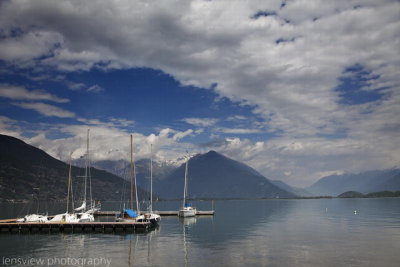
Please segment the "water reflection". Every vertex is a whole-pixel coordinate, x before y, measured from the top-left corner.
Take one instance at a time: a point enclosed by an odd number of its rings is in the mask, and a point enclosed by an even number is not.
[[[190,234],[191,227],[192,227],[196,224],[197,220],[197,218],[195,217],[183,217],[179,218],[179,221],[182,225],[182,229],[183,245],[184,265],[184,266],[188,266],[189,258],[189,243],[188,245],[186,238],[188,237],[186,236]]]
[[[400,199],[372,200],[348,200],[335,199],[331,200],[270,200],[248,201],[215,201],[216,216],[197,217],[181,219],[176,217],[163,217],[159,227],[146,234],[127,233],[33,234],[0,234],[0,253],[4,256],[59,257],[103,257],[112,259],[112,266],[289,266],[346,266],[350,265],[395,266],[400,262]],[[165,210],[174,208],[175,203],[163,203]],[[2,217],[5,205],[1,210]],[[11,204],[7,209],[13,209]]]

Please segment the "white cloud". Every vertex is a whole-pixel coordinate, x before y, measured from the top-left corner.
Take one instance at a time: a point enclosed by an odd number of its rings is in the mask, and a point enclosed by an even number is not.
[[[58,97],[41,90],[32,90],[30,91],[20,86],[14,86],[10,85],[0,84],[0,97],[9,98],[9,99],[18,100],[43,100],[60,103],[65,103],[69,102],[69,99],[61,98]]]
[[[146,136],[140,133],[130,132],[118,126],[113,126],[108,122],[86,125],[82,124],[74,124],[70,125],[64,124],[36,124],[20,121],[16,121],[4,116],[0,116],[0,133],[13,136],[19,138],[28,143],[42,149],[55,158],[67,161],[71,152],[74,160],[84,155],[86,151],[86,137],[87,129],[90,129],[90,147],[91,159],[94,161],[111,159],[114,160],[129,160],[130,156],[130,135],[133,135],[134,153],[135,159],[150,158],[150,145],[153,146],[154,159],[174,163],[189,151],[195,151],[195,147],[189,143],[183,143],[180,139],[192,133],[192,130],[182,131],[182,132],[168,128],[160,129],[157,133],[153,133]],[[67,137],[54,139],[49,137],[54,135]],[[28,138],[23,134],[28,132],[31,137]]]
[[[259,129],[253,129],[237,128],[233,128],[219,127],[214,129],[217,132],[225,133],[230,134],[250,134],[261,133],[263,132]]]
[[[61,36],[57,33],[49,31],[41,31],[33,30],[21,36],[5,38],[0,43],[0,59],[7,61],[17,61],[22,62],[26,61],[31,60],[37,57],[49,54],[52,50],[54,48],[54,44],[61,41]]]
[[[104,120],[102,121],[98,119],[93,119],[77,118],[77,121],[81,122],[89,126],[93,125],[95,126],[112,127],[114,128],[115,127],[119,128],[130,127],[134,125],[135,123],[134,121],[121,118],[117,118],[111,117]]]
[[[187,123],[195,126],[206,127],[211,126],[215,124],[219,121],[219,119],[213,118],[185,118],[181,120]]]
[[[242,121],[248,119],[247,117],[240,115],[237,115],[233,116],[226,118],[226,121]]]
[[[21,138],[21,135],[19,134],[23,131],[17,125],[17,121],[16,121],[4,116],[0,116],[0,134],[12,136],[17,138]]]
[[[261,152],[254,142],[241,140],[239,146],[255,155],[243,159],[262,168],[266,174],[279,174],[280,168],[292,171],[291,178],[311,182],[319,172],[341,170],[361,170],[367,168],[382,168],[399,162],[395,144],[399,143],[399,108],[400,62],[398,42],[400,3],[396,1],[338,1],[304,0],[290,1],[280,10],[281,1],[171,1],[160,3],[121,1],[117,5],[109,1],[88,1],[82,2],[39,0],[33,1],[3,1],[0,10],[0,22],[4,29],[5,38],[0,40],[0,58],[14,64],[36,64],[54,67],[65,71],[88,70],[94,67],[109,69],[118,68],[145,67],[160,69],[170,74],[182,84],[210,88],[213,83],[218,85],[213,89],[222,96],[243,104],[255,106],[254,112],[264,120],[264,127],[270,132],[279,133],[276,138],[264,141]],[[359,64],[378,77],[367,89],[374,91],[385,85],[385,97],[377,102],[351,106],[342,105],[336,88],[345,68]],[[214,125],[216,121],[187,117],[186,122],[195,126],[206,127]],[[243,155],[232,153],[236,145],[231,142],[222,150],[236,157]],[[254,14],[265,10],[275,12],[276,16],[260,16],[254,20]],[[345,133],[343,137],[336,139],[320,137],[324,135],[334,135],[341,131]],[[170,138],[175,134],[170,131],[158,134],[159,139]],[[11,36],[10,29],[21,28],[21,36]]]
[[[88,88],[87,89],[88,92],[98,93],[104,91],[105,89],[96,84],[97,85],[93,85]]]
[[[191,129],[189,129],[183,132],[178,132],[174,134],[173,139],[175,140],[179,140],[194,133],[195,132]]]
[[[31,103],[17,103],[15,102],[10,104],[17,106],[21,108],[34,110],[35,111],[45,116],[49,117],[70,118],[74,118],[75,114],[74,113],[55,106],[43,103],[37,103],[39,102]]]

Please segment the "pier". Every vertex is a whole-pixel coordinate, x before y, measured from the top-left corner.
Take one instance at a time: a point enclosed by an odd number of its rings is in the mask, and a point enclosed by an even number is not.
[[[119,211],[96,211],[98,212],[94,213],[94,216],[102,217],[103,216],[115,216],[119,214],[121,212]],[[178,216],[178,211],[152,211],[155,213],[161,216]],[[213,211],[198,211],[197,210],[196,215],[203,216],[213,216],[215,213],[215,211],[211,210]]]
[[[18,223],[13,220],[2,220],[0,223],[0,232],[4,233],[9,232],[14,232],[18,233],[27,232],[65,232],[69,233],[80,232],[100,232],[104,233],[109,232],[147,232],[156,227],[149,222],[93,222],[71,223]]]
[[[147,232],[155,228],[155,226],[149,222],[89,222],[67,223],[51,222],[43,223],[17,222],[17,219],[4,219],[0,221],[0,233],[23,233],[44,232],[42,233],[57,232],[77,233],[86,232],[100,232],[104,233],[109,232]],[[98,217],[116,216],[121,212],[119,211],[99,211],[93,214]],[[161,216],[178,216],[178,211],[153,211]],[[216,211],[197,211],[195,216],[213,216]],[[47,217],[51,218],[54,216],[49,216]]]

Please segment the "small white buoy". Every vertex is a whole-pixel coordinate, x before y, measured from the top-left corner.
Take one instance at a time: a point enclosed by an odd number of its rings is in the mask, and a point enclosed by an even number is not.
[[[357,214],[357,210],[354,210],[354,214]]]

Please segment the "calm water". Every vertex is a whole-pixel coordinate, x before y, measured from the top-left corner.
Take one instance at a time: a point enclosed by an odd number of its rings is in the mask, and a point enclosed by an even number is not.
[[[106,260],[111,261],[110,266],[297,266],[400,266],[400,198],[381,199],[342,199],[217,201],[213,203],[217,214],[213,217],[203,217],[181,220],[176,217],[163,217],[159,228],[147,234],[103,234],[99,233],[79,234],[0,234],[0,265],[8,265],[7,260],[31,260],[31,266],[46,266],[53,263],[67,263],[68,258],[71,266],[78,266],[84,259],[93,261],[86,262],[85,266],[107,266]],[[4,204],[0,204],[1,218],[8,218],[18,215],[27,206],[20,204]],[[180,204],[172,202],[159,202],[157,208],[161,210],[175,209]],[[103,210],[117,209],[120,204],[114,203],[103,203]],[[202,209],[211,209],[211,202],[197,202],[196,205]],[[61,207],[55,205],[46,205],[48,210],[55,211]]]

